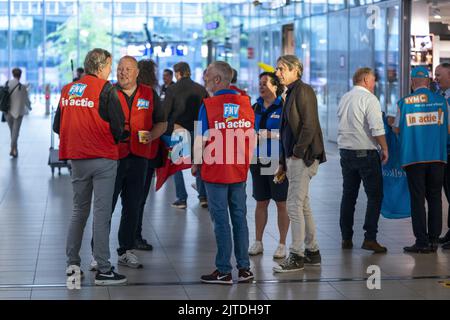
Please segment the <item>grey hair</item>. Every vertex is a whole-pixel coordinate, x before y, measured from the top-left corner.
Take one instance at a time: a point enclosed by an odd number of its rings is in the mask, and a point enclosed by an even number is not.
[[[231,80],[233,76],[233,71],[231,67],[227,62],[221,61],[214,61],[216,62],[212,62],[209,66],[210,68],[214,68],[219,76],[221,77],[222,81],[228,85],[231,83]]]
[[[107,64],[107,60],[112,57],[110,53],[106,50],[100,48],[96,48],[90,51],[89,51],[85,58],[84,65],[85,70],[86,74],[95,74],[105,67]]]
[[[286,65],[289,69],[290,70],[297,69],[297,73],[299,78],[301,78],[303,73],[303,65],[299,58],[297,56],[293,55],[282,55],[284,56],[280,56],[277,60],[277,63],[282,63]]]

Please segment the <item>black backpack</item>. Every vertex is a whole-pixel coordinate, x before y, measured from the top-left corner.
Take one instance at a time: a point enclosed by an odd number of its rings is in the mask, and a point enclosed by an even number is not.
[[[10,97],[11,95],[14,91],[20,84],[20,83],[17,84],[10,93],[9,91],[8,80],[5,84],[5,86],[0,86],[0,111],[4,112],[8,112],[10,108]]]

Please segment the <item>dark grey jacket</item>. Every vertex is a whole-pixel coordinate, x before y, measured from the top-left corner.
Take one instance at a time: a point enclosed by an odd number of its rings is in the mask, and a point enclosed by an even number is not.
[[[300,79],[293,87],[283,107],[283,113],[288,112],[287,116],[288,122],[293,134],[296,139],[296,143],[293,149],[293,154],[297,157],[303,159],[306,165],[309,166],[318,158],[320,164],[326,161],[323,138],[318,115],[318,108],[316,95],[312,87],[304,83]],[[286,169],[285,162],[285,151],[282,147],[281,163]]]

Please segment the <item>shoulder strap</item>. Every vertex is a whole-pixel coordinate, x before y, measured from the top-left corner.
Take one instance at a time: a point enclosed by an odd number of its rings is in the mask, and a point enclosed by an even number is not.
[[[12,90],[9,94],[11,97],[12,93],[16,90],[15,89],[21,85],[20,82],[12,89]]]

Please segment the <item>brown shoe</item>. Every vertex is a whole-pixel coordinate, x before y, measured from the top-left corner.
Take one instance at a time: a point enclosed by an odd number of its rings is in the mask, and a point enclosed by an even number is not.
[[[374,241],[364,240],[364,241],[361,248],[366,250],[370,250],[375,252],[373,253],[385,253],[387,252],[387,248],[382,246],[376,241]]]
[[[342,249],[351,249],[353,248],[353,244],[352,240],[342,240]]]

